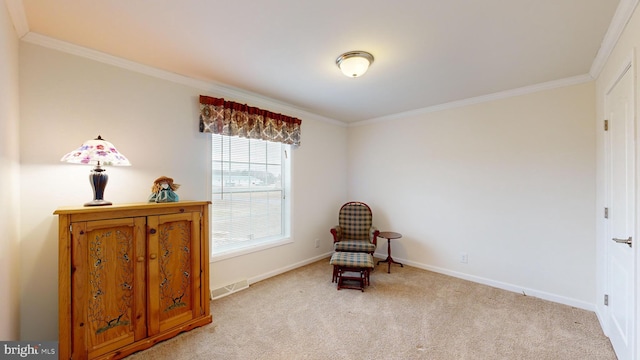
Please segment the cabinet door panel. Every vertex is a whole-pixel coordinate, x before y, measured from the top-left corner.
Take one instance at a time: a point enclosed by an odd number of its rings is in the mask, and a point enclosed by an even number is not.
[[[200,253],[199,249],[200,237],[200,213],[192,212],[186,213],[148,217],[149,233],[149,286],[148,290],[149,306],[149,327],[151,332],[164,331],[194,318],[200,313]]]
[[[139,243],[144,244],[145,218],[128,218],[120,219],[74,223],[72,227],[73,251],[72,295],[73,299],[72,309],[74,321],[74,352],[80,358],[97,356],[134,342],[137,334],[138,338],[146,336],[144,316],[144,297],[140,303],[140,294],[145,295],[144,272],[144,261],[138,262],[139,256],[144,256],[144,248],[140,249]],[[140,312],[143,316],[140,322]]]

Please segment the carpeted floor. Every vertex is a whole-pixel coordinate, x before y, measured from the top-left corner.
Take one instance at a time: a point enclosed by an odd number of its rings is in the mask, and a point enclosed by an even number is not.
[[[161,343],[150,349],[130,356],[130,360],[157,359],[372,359],[503,359],[604,360],[616,358],[608,338],[604,336],[594,313],[490,287],[407,266],[393,266],[389,275],[382,263],[371,275],[371,285],[363,292],[345,289],[338,291],[331,281],[332,268],[326,259],[252,285],[247,289],[212,302],[213,323]]]

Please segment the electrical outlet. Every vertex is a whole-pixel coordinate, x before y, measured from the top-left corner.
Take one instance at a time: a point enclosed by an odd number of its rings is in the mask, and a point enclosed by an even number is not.
[[[319,240],[320,239],[315,239],[315,248],[319,248],[320,245]]]
[[[468,257],[467,253],[463,252],[464,253],[460,253],[460,262],[462,263],[466,263],[464,264],[468,263]]]

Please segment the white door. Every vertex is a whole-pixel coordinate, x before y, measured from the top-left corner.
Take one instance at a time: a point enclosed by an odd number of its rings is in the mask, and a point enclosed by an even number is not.
[[[634,247],[640,246],[634,235],[635,221],[635,159],[633,77],[632,70],[629,66],[624,74],[606,95],[605,103],[609,124],[606,139],[607,158],[609,219],[608,224],[607,254],[608,272],[609,336],[619,360],[633,359],[635,344],[635,265]]]

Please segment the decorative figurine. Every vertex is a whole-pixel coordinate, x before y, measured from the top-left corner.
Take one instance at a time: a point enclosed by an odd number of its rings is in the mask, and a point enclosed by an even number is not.
[[[175,184],[173,179],[165,176],[161,176],[155,180],[152,189],[152,193],[149,197],[149,202],[155,202],[159,203],[168,202],[175,202],[179,201],[179,196],[175,192],[180,186],[179,184]]]

